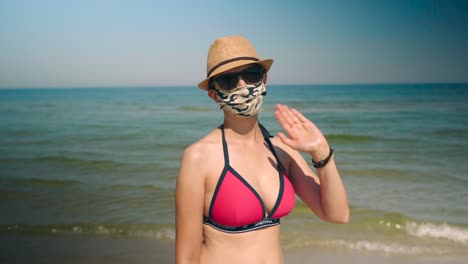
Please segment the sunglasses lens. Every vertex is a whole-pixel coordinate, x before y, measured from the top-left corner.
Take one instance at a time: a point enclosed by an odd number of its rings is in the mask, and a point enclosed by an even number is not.
[[[263,75],[261,71],[247,71],[242,74],[242,76],[243,80],[248,84],[253,84],[257,83],[262,80]]]
[[[264,69],[260,66],[253,66],[241,72],[237,73],[232,73],[219,76],[214,78],[214,79],[222,89],[227,90],[231,90],[237,87],[240,75],[246,84],[254,84],[262,81]]]
[[[226,75],[224,76],[220,76],[216,78],[215,79],[215,80],[222,89],[226,90],[230,90],[236,88],[238,81],[238,75]]]

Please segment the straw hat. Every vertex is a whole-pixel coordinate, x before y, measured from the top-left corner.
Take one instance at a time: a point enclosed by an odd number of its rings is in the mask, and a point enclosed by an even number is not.
[[[209,79],[224,72],[239,66],[256,63],[262,65],[267,72],[273,63],[273,59],[260,60],[253,45],[243,36],[228,36],[226,37],[222,37],[214,41],[212,45],[210,46],[207,59],[207,78],[198,84],[198,87],[204,90],[208,90],[209,86]]]

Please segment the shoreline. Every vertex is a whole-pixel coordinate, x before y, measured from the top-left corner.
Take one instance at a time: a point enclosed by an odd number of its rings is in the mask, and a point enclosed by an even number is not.
[[[444,263],[461,264],[466,263],[466,256],[456,256],[452,255],[448,256],[425,256],[409,255],[405,256],[399,255],[389,255],[344,251],[319,250],[299,249],[292,249],[290,250],[284,250],[284,263],[287,264],[323,263],[332,264],[353,263],[358,264],[373,264],[377,263],[382,264],[440,264]]]
[[[2,233],[0,237],[0,244],[2,251],[0,258],[0,263],[40,263],[99,264],[115,264],[134,263],[138,264],[161,263],[175,263],[175,246],[173,240],[159,240],[131,238],[118,238],[106,236],[72,235],[57,234],[51,235],[11,234]],[[347,263],[362,263],[366,264],[377,263],[433,263],[465,263],[466,256],[399,256],[343,251],[335,251],[319,249],[304,249],[283,249],[284,263],[292,264],[309,263],[326,263],[330,264]]]

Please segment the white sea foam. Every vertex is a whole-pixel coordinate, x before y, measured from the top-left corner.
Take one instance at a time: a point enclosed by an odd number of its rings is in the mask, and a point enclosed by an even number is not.
[[[369,241],[365,240],[359,241],[334,240],[326,242],[327,245],[338,246],[346,248],[350,250],[364,251],[366,252],[379,253],[387,255],[409,255],[434,254],[442,254],[443,252],[439,250],[435,250],[432,248],[423,247],[419,246],[410,246],[393,243],[388,244],[383,242],[375,241]]]
[[[160,230],[148,230],[144,229],[138,230],[138,229],[127,231],[127,235],[134,237],[139,237],[155,239],[164,240],[175,240],[175,230],[170,228],[164,228]]]
[[[408,222],[406,225],[406,229],[407,233],[413,236],[420,237],[434,238],[441,239],[447,239],[455,242],[464,244],[468,246],[468,229],[456,227],[451,226],[447,224],[440,224],[422,223],[420,224],[412,222]]]
[[[166,228],[161,230],[156,233],[156,237],[159,239],[166,239],[175,240],[175,231],[174,229]]]

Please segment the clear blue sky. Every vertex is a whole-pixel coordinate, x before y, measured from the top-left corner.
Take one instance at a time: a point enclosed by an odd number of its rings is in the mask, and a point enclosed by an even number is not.
[[[0,88],[33,87],[142,86],[175,85],[196,85],[206,75],[206,59],[208,47],[218,36],[243,34],[255,45],[261,57],[275,59],[269,78],[270,84],[378,83],[468,82],[468,1],[273,1],[248,0],[228,1],[131,0],[126,1],[88,0],[67,1],[1,0],[0,5]]]

